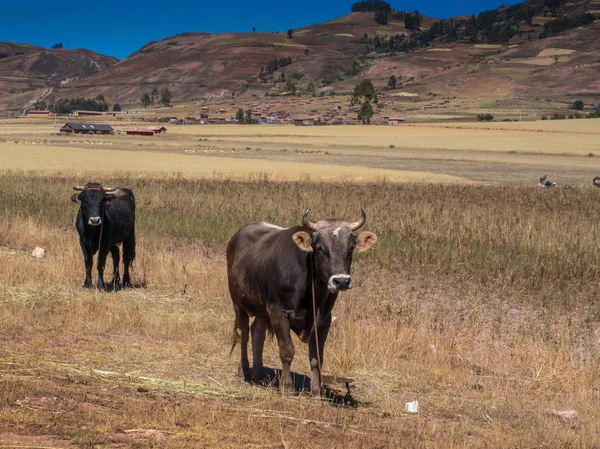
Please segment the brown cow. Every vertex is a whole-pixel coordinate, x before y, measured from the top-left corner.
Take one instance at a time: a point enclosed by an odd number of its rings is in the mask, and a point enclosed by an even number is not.
[[[284,393],[294,393],[290,370],[295,351],[289,331],[294,331],[302,341],[309,344],[309,357],[311,369],[311,393],[317,397],[321,394],[321,367],[323,359],[323,351],[331,323],[331,313],[339,292],[352,288],[350,270],[354,250],[365,251],[377,241],[376,235],[370,232],[352,233],[365,224],[366,215],[363,209],[361,219],[352,224],[340,219],[324,220],[314,223],[308,220],[308,209],[302,219],[303,226],[285,228],[262,222],[252,222],[247,224],[232,237],[227,246],[228,284],[236,316],[234,324],[234,345],[241,336],[241,356],[239,373],[247,381],[260,382],[263,378],[263,368],[262,355],[266,331],[271,330],[277,338],[282,363],[281,388]],[[252,375],[249,366],[247,347],[249,339],[249,316],[255,316],[251,329],[253,358]],[[313,293],[316,313],[317,333],[314,332]]]

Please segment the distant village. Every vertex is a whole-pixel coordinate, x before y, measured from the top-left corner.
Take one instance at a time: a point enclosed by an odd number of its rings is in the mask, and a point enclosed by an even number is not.
[[[348,100],[337,98],[294,98],[290,97],[271,103],[259,101],[257,96],[250,101],[242,102],[233,100],[209,105],[199,105],[196,113],[187,113],[185,117],[179,116],[162,115],[164,110],[154,111],[108,111],[104,112],[77,110],[69,114],[56,114],[56,116],[72,121],[91,118],[114,117],[118,120],[179,125],[226,124],[247,123],[246,117],[249,110],[252,123],[263,124],[293,124],[299,126],[338,125],[350,125],[363,123],[359,117],[360,105],[352,106]],[[444,101],[440,104],[409,108],[396,107],[393,97],[380,95],[380,99],[391,106],[392,113],[375,108],[371,122],[377,124],[399,125],[405,123],[405,114],[432,107],[444,108]],[[31,110],[27,112],[27,117],[43,117],[54,118],[55,114],[48,110]],[[244,115],[241,121],[237,112],[241,109]]]

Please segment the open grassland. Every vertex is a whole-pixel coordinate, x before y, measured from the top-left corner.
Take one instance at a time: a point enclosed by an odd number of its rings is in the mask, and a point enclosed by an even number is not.
[[[295,146],[310,146],[325,149],[362,148],[371,149],[395,147],[399,149],[464,151],[506,153],[516,152],[554,155],[558,154],[587,156],[591,152],[600,153],[600,119],[541,121],[529,122],[454,123],[402,126],[320,126],[266,125],[260,126],[224,125],[167,125],[167,141],[178,140],[186,141],[206,138],[215,143],[221,142],[225,145],[241,145],[274,144],[291,148]],[[52,134],[53,123],[40,122],[27,124],[0,125],[0,136],[39,136]],[[130,128],[130,124],[113,124],[116,129]],[[135,140],[126,136],[116,136],[119,141]],[[145,138],[144,143],[153,140]],[[142,122],[136,126],[145,126]]]
[[[169,178],[150,179],[98,172],[94,178],[107,185],[132,187],[137,197],[138,254],[132,279],[139,287],[114,293],[82,290],[83,264],[73,224],[77,206],[70,202],[71,186],[87,180],[73,174],[47,176],[6,170],[0,176],[0,441],[10,446],[79,447],[250,447],[255,448],[374,447],[597,447],[600,433],[598,410],[600,373],[599,238],[600,191],[591,188],[568,191],[511,186],[492,188],[464,185],[240,181]],[[233,232],[248,220],[261,219],[284,225],[298,224],[304,208],[311,207],[314,217],[340,216],[354,220],[361,205],[367,207],[367,229],[381,237],[374,249],[356,257],[353,273],[355,288],[340,297],[325,355],[326,384],[340,394],[334,399],[354,405],[340,406],[302,396],[282,399],[276,388],[247,386],[236,377],[237,356],[228,357],[233,314],[226,286],[224,245]],[[296,340],[297,351],[293,366],[299,385],[308,371],[306,348]],[[274,369],[280,366],[274,340],[266,346],[265,363]],[[561,420],[549,411],[566,407],[578,410],[578,419]],[[44,246],[49,256],[41,260],[28,256],[34,246]],[[419,399],[419,414],[405,414],[404,403]],[[346,395],[345,382],[349,382],[352,399]]]
[[[547,174],[553,180],[578,186],[588,184],[600,171],[600,147],[600,127],[597,120],[556,121],[418,125],[402,126],[333,126],[323,127],[208,125],[168,126],[167,134],[153,137],[107,136],[57,136],[52,134],[53,125],[45,122],[0,126],[0,169],[19,169],[51,172],[64,171],[81,174],[101,170],[114,170],[139,175],[206,177],[224,174],[237,177],[262,176],[282,180],[311,180],[382,181],[460,183],[536,183],[540,176]],[[117,129],[129,126],[114,125]]]

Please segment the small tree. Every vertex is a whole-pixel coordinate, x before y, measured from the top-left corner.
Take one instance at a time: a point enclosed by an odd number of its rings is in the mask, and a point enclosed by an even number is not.
[[[114,104],[113,105],[113,109],[112,107],[113,112],[118,112],[122,111],[122,108],[120,104],[116,103]]]
[[[577,110],[582,110],[584,107],[584,102],[581,100],[577,100],[572,104],[571,108]]]
[[[58,43],[54,45],[50,48],[55,49],[61,49],[63,48],[63,44],[62,43]]]
[[[309,48],[306,48],[304,54],[305,52],[305,56],[308,56],[309,54]]]
[[[372,117],[374,113],[371,105],[369,101],[365,100],[362,105],[358,117],[361,121],[362,119],[363,124],[370,124],[371,117]]]
[[[155,86],[150,93],[151,104],[154,105],[157,100],[158,100],[159,96],[159,92],[157,88]]]
[[[391,75],[388,81],[388,88],[392,90],[396,88],[397,82],[395,75]]]
[[[141,98],[141,102],[143,107],[146,108],[151,104],[151,99],[149,94],[144,92]]]
[[[244,112],[242,108],[240,107],[237,112],[236,115],[236,119],[238,123],[243,123],[244,121]]]
[[[293,38],[294,30],[292,29],[288,29],[287,34],[288,39],[292,39]]]
[[[256,28],[254,26],[252,29],[253,34],[254,33],[256,32]]]
[[[375,88],[372,83],[369,79],[364,79],[357,83],[353,92],[352,99],[351,101],[352,105],[360,103],[362,96],[365,100],[370,101],[376,98]]]
[[[161,104],[167,107],[172,105],[171,104],[172,95],[171,92],[167,89],[169,88],[164,88],[161,92],[161,101],[160,99]]]
[[[246,124],[251,124],[252,122],[252,110],[249,108],[246,112],[246,116],[245,120]]]
[[[296,93],[297,89],[297,87],[295,83],[291,80],[288,80],[286,84],[286,91],[290,93]]]

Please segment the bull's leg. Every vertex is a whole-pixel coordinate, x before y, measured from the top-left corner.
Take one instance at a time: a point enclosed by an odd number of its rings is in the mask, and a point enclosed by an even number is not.
[[[238,373],[239,376],[244,378],[245,381],[249,382],[251,377],[248,356],[249,328],[249,317],[246,311],[234,304],[234,308],[236,313],[236,327],[240,330],[241,338],[241,355]]]
[[[108,250],[100,249],[98,253],[97,269],[98,273],[97,288],[100,289],[105,287],[105,283],[103,277],[106,260],[108,254]]]
[[[80,241],[81,248],[83,253],[84,260],[86,273],[85,282],[84,280],[83,288],[90,288],[92,285],[92,275],[93,261],[93,257],[92,253],[88,250],[82,241]]]
[[[252,381],[255,383],[259,383],[263,378],[263,351],[267,327],[265,320],[259,317],[256,317],[253,322],[251,329],[253,358],[252,375]]]
[[[311,369],[311,395],[319,397],[321,394],[322,386],[321,379],[322,371],[321,373],[324,356],[324,348],[328,335],[331,324],[331,315],[329,315],[317,330],[319,355],[317,357],[317,345],[314,333],[312,335],[309,344],[309,358]],[[321,366],[319,366],[319,358],[320,356]]]
[[[282,366],[282,371],[280,383],[281,390],[283,394],[293,394],[295,391],[294,384],[291,377],[291,362],[293,361],[295,350],[290,334],[290,327],[288,318],[286,313],[277,306],[269,310],[270,317],[274,332],[277,338]]]
[[[113,289],[116,290],[119,283],[119,268],[120,256],[119,249],[117,245],[116,245],[110,248],[113,262],[113,278],[112,282],[113,286]]]
[[[130,279],[130,269],[132,264],[135,257],[135,237],[133,231],[128,238],[123,241],[123,254],[124,272],[123,283],[122,285],[124,288],[129,286],[131,282]]]

